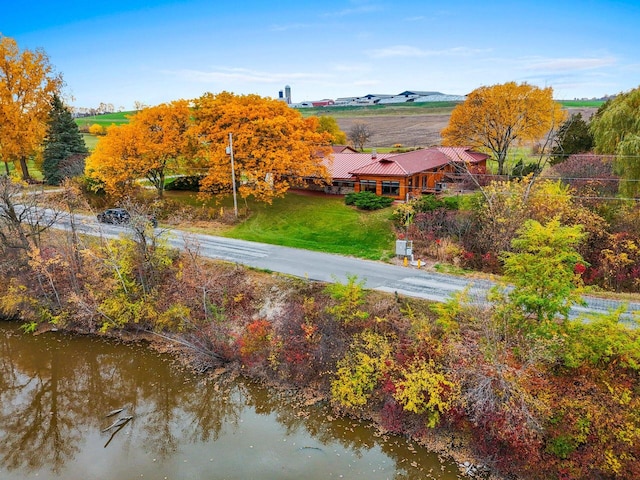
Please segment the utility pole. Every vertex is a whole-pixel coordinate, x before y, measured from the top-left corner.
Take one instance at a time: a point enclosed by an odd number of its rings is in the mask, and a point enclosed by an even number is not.
[[[232,134],[230,131],[229,136],[229,145],[227,148],[227,152],[230,156],[231,164],[232,188],[233,190],[234,212],[236,218],[238,218],[237,196],[236,192],[236,188],[235,169],[234,162],[233,145]]]

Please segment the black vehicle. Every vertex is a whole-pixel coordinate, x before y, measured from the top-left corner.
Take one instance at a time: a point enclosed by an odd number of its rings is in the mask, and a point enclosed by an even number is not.
[[[127,210],[123,208],[112,208],[98,214],[97,217],[98,221],[102,223],[117,224],[126,224],[130,222],[131,216]],[[154,228],[157,227],[157,219],[153,216],[149,214],[148,218],[151,224]]]
[[[102,223],[117,224],[129,223],[131,217],[127,210],[122,208],[111,208],[113,209],[108,209],[103,212],[98,214],[97,217],[98,221]]]

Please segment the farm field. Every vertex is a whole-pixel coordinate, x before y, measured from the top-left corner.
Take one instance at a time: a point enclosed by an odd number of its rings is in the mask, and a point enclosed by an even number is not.
[[[358,107],[339,107],[302,109],[301,112],[304,117],[327,115],[335,118],[341,130],[347,133],[356,122],[366,123],[372,134],[364,148],[388,148],[400,143],[403,147],[430,147],[441,143],[441,132],[448,124],[451,112],[457,103],[451,102],[434,102],[421,104],[403,105],[381,105]],[[128,117],[136,112],[119,112],[76,119],[76,123],[81,127],[97,123],[105,127],[128,122]],[[569,113],[582,113],[584,119],[590,118],[602,103],[601,101],[560,101]],[[85,138],[88,147],[92,149],[96,144]]]
[[[136,113],[132,111],[127,111],[125,112],[119,112],[85,117],[77,118],[76,123],[81,129],[84,127],[88,127],[94,124],[99,124],[105,128],[113,124],[118,125],[129,122],[128,117]]]

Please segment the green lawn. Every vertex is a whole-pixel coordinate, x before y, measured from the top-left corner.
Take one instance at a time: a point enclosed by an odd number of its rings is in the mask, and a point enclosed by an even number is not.
[[[271,205],[261,203],[248,199],[247,203],[250,213],[250,217],[236,226],[213,232],[227,237],[353,256],[376,260],[388,258],[394,252],[394,235],[390,218],[393,207],[371,212],[360,211],[352,207],[346,206],[342,197],[312,196],[289,192],[284,198],[275,199]],[[195,196],[181,192],[167,192],[167,198],[192,206],[198,205]],[[233,207],[232,199],[228,197],[219,202],[227,211]],[[245,208],[244,200],[238,199],[239,208]]]
[[[86,146],[90,153],[94,150],[99,138],[98,136],[89,134],[87,133],[82,133],[83,138]]]
[[[27,167],[30,175],[32,179],[37,180],[43,180],[43,175],[39,168],[31,158],[27,162]],[[8,162],[10,176],[18,178],[22,178],[22,171],[19,165],[17,167],[12,162]],[[6,171],[5,163],[3,162],[0,166],[0,175],[5,175]]]
[[[290,193],[284,198],[274,200],[272,205],[258,204],[252,205],[252,214],[249,219],[224,234],[229,237],[267,243],[374,259],[386,258],[394,249],[394,236],[389,218],[393,208],[370,212],[359,211],[344,204],[344,198],[309,196]]]

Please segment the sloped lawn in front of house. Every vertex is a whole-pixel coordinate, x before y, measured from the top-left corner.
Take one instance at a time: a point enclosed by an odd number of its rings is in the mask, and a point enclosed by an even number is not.
[[[390,218],[392,207],[381,210],[369,212],[361,211],[345,205],[343,197],[330,197],[306,195],[290,192],[283,198],[275,199],[271,205],[255,202],[250,204],[251,214],[247,220],[222,234],[227,237],[325,252],[347,255],[376,260],[388,258],[393,252],[395,239]]]

